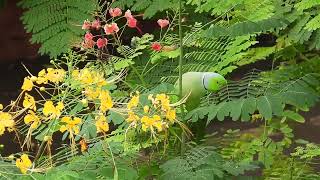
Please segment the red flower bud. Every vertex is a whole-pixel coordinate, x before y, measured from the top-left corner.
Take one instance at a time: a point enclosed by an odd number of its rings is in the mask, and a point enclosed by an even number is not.
[[[137,20],[133,17],[127,19],[127,23],[128,27],[132,28],[136,28],[137,26]]]
[[[151,48],[155,51],[159,51],[157,52],[161,51],[162,47],[160,43],[156,42],[152,43]]]
[[[134,18],[132,15],[130,10],[127,10],[125,13],[124,17],[127,19]]]

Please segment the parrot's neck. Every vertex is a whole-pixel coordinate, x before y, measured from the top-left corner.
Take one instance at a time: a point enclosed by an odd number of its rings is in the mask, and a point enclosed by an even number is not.
[[[206,90],[210,89],[208,88],[209,86],[209,78],[206,78],[206,75],[210,73],[203,73],[202,78],[202,84],[205,89]]]

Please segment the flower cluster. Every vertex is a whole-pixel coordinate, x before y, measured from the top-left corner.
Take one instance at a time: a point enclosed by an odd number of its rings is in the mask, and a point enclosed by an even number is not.
[[[108,44],[110,39],[115,39],[115,41],[120,41],[118,35],[118,33],[120,29],[115,21],[121,19],[121,17],[127,19],[126,20],[126,25],[128,28],[132,28],[136,29],[141,33],[139,34],[143,34],[141,30],[138,26],[138,21],[129,9],[126,11],[123,16],[122,15],[123,14],[121,9],[119,8],[110,8],[108,12],[111,18],[105,22],[101,22],[98,18],[92,22],[91,23],[88,19],[83,22],[82,29],[87,31],[84,37],[84,41],[82,43],[82,47],[85,49],[89,49],[94,48],[95,45],[100,49],[104,48]],[[170,24],[169,20],[165,19],[159,19],[157,22],[161,30],[165,28]],[[161,51],[162,47],[160,42],[155,42],[151,44],[151,48],[155,51]],[[100,30],[102,27],[104,31],[104,34],[99,34],[95,36],[89,31],[95,30],[94,31]],[[114,18],[119,17],[120,17],[120,18],[116,19]]]
[[[103,89],[103,86],[107,85],[108,83],[104,77],[103,74],[95,70],[87,68],[83,68],[85,69],[77,70],[73,70],[72,73],[72,77],[75,81],[75,83],[79,83],[83,91],[82,91],[86,98],[87,99],[83,99],[83,102],[87,102],[90,101],[94,102],[98,100],[100,102],[100,106],[99,108],[101,113],[104,113],[113,107],[113,103],[112,99],[108,90]]]
[[[36,129],[43,123],[48,123],[53,120],[59,120],[60,129],[61,133],[67,131],[71,134],[76,135],[80,132],[80,128],[83,122],[81,118],[63,115],[69,113],[65,111],[66,104],[70,105],[70,100],[65,103],[63,99],[59,101],[56,99],[46,99],[40,94],[43,99],[41,100],[36,100],[31,91],[35,90],[38,94],[43,91],[53,97],[55,95],[50,93],[55,93],[58,87],[63,89],[56,92],[61,93],[68,89],[72,92],[72,88],[77,91],[80,89],[79,94],[74,94],[72,95],[78,97],[80,102],[86,107],[90,104],[90,106],[95,106],[96,114],[97,114],[95,123],[98,133],[105,133],[110,130],[105,113],[114,106],[109,90],[105,88],[108,84],[103,72],[98,70],[94,67],[78,69],[74,68],[70,70],[66,71],[62,69],[47,68],[40,71],[36,77],[32,75],[25,78],[22,87],[21,86],[23,100],[22,104],[23,108],[21,112],[25,114],[23,118],[25,124],[30,126],[30,133],[35,129]],[[6,129],[10,132],[13,128],[15,123],[11,114],[7,112],[0,112],[0,135],[2,135]],[[98,21],[89,26],[92,27],[98,28]],[[86,38],[91,39],[90,34]]]
[[[130,127],[136,127],[140,126],[143,132],[151,131],[153,135],[156,131],[160,132],[167,129],[171,123],[173,125],[176,120],[176,112],[170,103],[169,96],[165,94],[149,95],[148,98],[148,103],[144,105],[140,104],[140,96],[138,92],[132,96],[130,100],[127,104],[128,114],[126,120],[130,125]]]
[[[41,70],[38,74],[38,78],[37,76],[29,76],[24,78],[24,80],[23,84],[21,88],[24,91],[32,91],[33,87],[34,87],[35,83],[39,85],[46,84],[51,83],[49,82],[56,84],[61,82],[64,80],[66,73],[64,69],[58,69],[49,68]]]

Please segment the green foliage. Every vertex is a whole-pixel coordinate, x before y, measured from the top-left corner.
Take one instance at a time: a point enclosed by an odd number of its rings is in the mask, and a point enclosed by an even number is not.
[[[268,177],[272,177],[274,179],[292,179],[296,180],[300,179],[313,180],[318,179],[320,178],[320,174],[313,169],[312,165],[318,165],[319,163],[318,159],[320,150],[318,145],[312,143],[308,143],[305,147],[301,146],[296,147],[295,152],[291,153],[290,157],[282,156],[278,157],[278,158],[272,167],[264,172],[264,175]]]
[[[320,85],[320,83],[317,79],[319,78],[319,74],[308,74],[302,77],[276,83],[275,82],[261,81],[258,74],[253,73],[248,75],[242,80],[238,82],[229,82],[227,86],[218,93],[213,95],[212,99],[203,100],[203,106],[188,113],[185,119],[191,119],[194,123],[199,119],[206,118],[208,122],[216,118],[222,122],[228,116],[235,120],[239,120],[248,121],[255,112],[259,112],[264,119],[270,119],[275,116],[283,116],[291,118],[299,122],[302,122],[301,117],[290,111],[283,111],[286,105],[291,105],[299,109],[304,110],[315,104],[319,97],[319,94],[315,91]]]
[[[244,174],[245,171],[252,170],[256,169],[257,167],[248,163],[235,163],[231,161],[226,161],[217,153],[213,147],[203,147],[199,146],[191,149],[182,156],[169,160],[165,164],[161,165],[161,168],[164,172],[161,178],[164,179],[180,180],[187,179],[228,179],[232,176],[238,176]]]
[[[209,38],[214,37],[225,36],[229,36],[233,37],[245,35],[258,33],[269,32],[275,29],[275,28],[280,29],[282,29],[286,27],[289,23],[286,19],[276,18],[271,18],[263,20],[262,20],[258,22],[246,21],[240,22],[233,24],[230,26],[225,26],[213,25],[210,27],[208,29],[204,34],[204,37],[208,37]]]
[[[92,18],[91,14],[95,9],[96,4],[94,2],[96,1],[86,0],[67,0],[63,1],[55,0],[48,1],[44,0],[40,1],[36,0],[22,0],[19,4],[22,8],[26,10],[21,18],[27,32],[32,33],[32,37],[31,42],[34,43],[41,44],[41,49],[40,47],[39,53],[43,55],[48,54],[52,57],[56,57],[63,53],[66,53],[75,43],[79,43],[80,38],[83,33],[80,27],[81,27],[84,20]]]
[[[185,14],[183,46],[178,48],[179,39],[175,32],[176,20],[170,12],[166,13],[172,24],[165,36],[158,40],[152,35],[146,34],[132,39],[131,44],[110,44],[116,49],[116,53],[107,55],[107,60],[102,56],[97,58],[105,61],[93,68],[103,68],[107,75],[114,73],[119,84],[103,87],[112,90],[111,95],[115,103],[113,108],[107,112],[108,122],[112,122],[116,129],[109,134],[104,134],[103,140],[99,139],[93,115],[84,119],[77,141],[82,137],[89,138],[90,147],[86,153],[71,152],[69,147],[54,155],[52,159],[44,155],[35,165],[35,169],[47,168],[53,158],[53,168],[45,173],[32,173],[32,178],[41,179],[86,179],[90,178],[105,179],[227,179],[240,178],[245,172],[258,169],[253,163],[260,163],[265,179],[319,179],[319,174],[315,173],[309,163],[319,156],[319,147],[315,145],[299,147],[290,156],[284,155],[284,149],[290,148],[294,134],[290,124],[306,122],[299,111],[307,111],[319,100],[320,76],[320,62],[317,49],[320,48],[320,16],[318,12],[320,1],[316,0],[285,1],[281,0],[189,0],[183,5],[186,9]],[[217,92],[208,94],[202,99],[200,107],[188,112],[182,108],[176,108],[178,118],[186,121],[191,126],[204,125],[194,133],[196,137],[205,131],[203,126],[215,120],[223,121],[229,118],[247,122],[259,121],[265,124],[257,130],[257,134],[241,132],[235,138],[224,136],[209,143],[214,143],[216,148],[204,145],[196,145],[178,157],[179,139],[183,147],[185,129],[175,126],[166,131],[164,141],[151,141],[143,134],[127,133],[126,116],[122,109],[129,100],[129,93],[140,91],[141,105],[149,94],[166,93],[177,99],[174,85],[179,77],[180,68],[177,60],[183,47],[184,52],[182,72],[215,72],[225,76],[237,69],[261,60],[273,65],[270,71],[253,70],[238,81],[229,81],[227,85]],[[78,36],[84,34],[77,26],[90,16],[96,4],[88,0],[66,1],[31,1],[23,0],[20,4],[26,11],[22,18],[27,30],[33,34],[32,43],[43,43],[40,52],[44,54],[48,53],[52,56],[57,56],[68,49],[70,42],[75,42]],[[111,6],[143,13],[145,18],[155,17],[158,12],[173,11],[175,17],[179,0],[116,0]],[[59,130],[57,119],[49,123],[50,129],[44,126],[33,132],[37,139],[43,141],[45,136]],[[8,168],[15,162],[6,159],[1,163],[0,172],[16,173],[18,169]],[[83,107],[77,102],[69,105],[69,115],[80,114]],[[160,52],[152,51],[150,45],[155,41],[160,42],[163,48]],[[261,38],[265,35],[274,41],[268,44]],[[194,22],[204,17],[208,18],[204,23]],[[21,133],[26,133],[28,129],[23,127]],[[76,92],[70,92],[70,100]],[[68,137],[66,132],[62,138]],[[179,133],[184,134],[181,139]]]

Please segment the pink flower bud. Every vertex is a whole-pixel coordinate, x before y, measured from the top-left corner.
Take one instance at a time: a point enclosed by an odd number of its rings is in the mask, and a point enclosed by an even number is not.
[[[128,27],[132,28],[136,28],[137,26],[137,20],[133,17],[127,19],[127,23]]]
[[[119,30],[118,25],[116,23],[112,23],[110,24],[106,24],[104,27],[105,33],[108,35],[115,33],[117,33]]]
[[[88,41],[93,39],[93,35],[91,33],[87,32],[85,35],[85,41]]]
[[[99,49],[100,49],[106,46],[108,42],[109,41],[105,38],[99,38],[97,41],[97,45]]]
[[[128,19],[133,18],[134,18],[132,15],[130,10],[127,10],[125,13],[124,17]]]
[[[113,17],[117,17],[122,15],[122,10],[119,8],[113,8],[115,9],[111,8],[109,10],[109,14]]]
[[[157,52],[161,51],[162,47],[160,43],[156,42],[152,43],[151,48],[155,51],[159,51]]]
[[[91,24],[90,21],[86,20],[85,20],[82,26],[82,29],[85,30],[89,30],[91,28]]]
[[[94,20],[92,23],[91,27],[97,30],[99,30],[101,27],[100,20]]]
[[[169,25],[169,21],[165,19],[159,19],[157,22],[160,27],[163,28]]]

